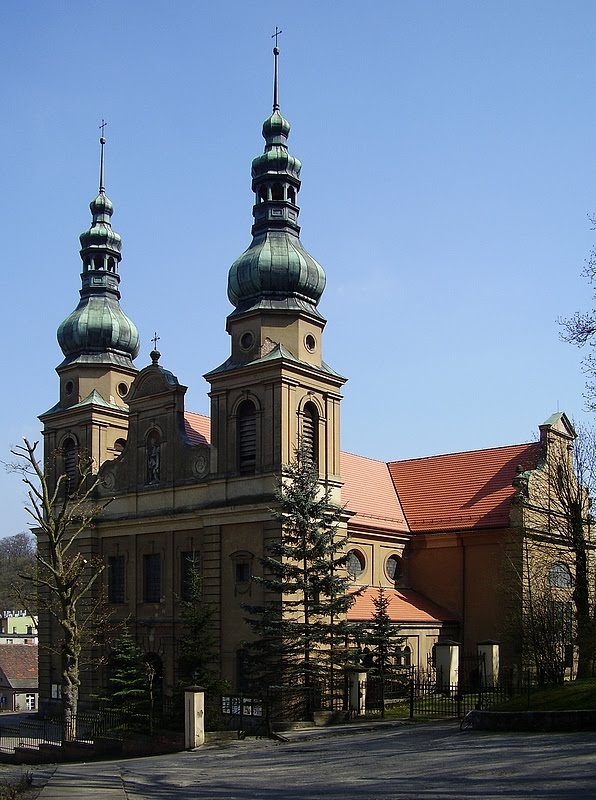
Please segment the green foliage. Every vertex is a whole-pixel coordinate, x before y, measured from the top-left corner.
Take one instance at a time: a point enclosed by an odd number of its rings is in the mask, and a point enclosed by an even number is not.
[[[403,639],[400,635],[398,626],[392,623],[388,611],[391,600],[386,594],[383,587],[379,586],[377,595],[372,601],[375,609],[371,622],[365,627],[364,634],[362,638],[370,665],[369,672],[374,675],[389,676],[396,672],[395,661],[396,650],[403,644]]]
[[[25,532],[0,539],[0,610],[26,610],[33,614],[36,608],[26,596],[32,594],[28,590],[30,586],[30,580],[23,576],[35,574],[36,564],[35,554],[36,550],[34,537]]]
[[[214,609],[203,597],[203,584],[198,563],[194,561],[190,566],[188,577],[189,582],[187,598],[180,601],[179,619],[185,630],[179,641],[179,652],[178,669],[181,688],[193,684],[203,686],[208,693],[220,693],[225,687],[217,668],[218,642],[217,631],[214,626]]]
[[[277,507],[271,513],[281,524],[281,536],[269,543],[266,556],[261,560],[264,576],[255,578],[264,588],[266,600],[261,606],[244,605],[249,615],[248,621],[259,638],[248,645],[249,667],[253,679],[260,689],[292,691],[302,696],[301,713],[309,716],[316,706],[335,707],[343,689],[343,671],[351,656],[346,644],[352,630],[344,617],[355,596],[348,591],[346,540],[337,533],[343,509],[331,504],[329,492],[321,489],[316,467],[306,446],[296,449],[294,461],[285,468],[276,493]]]
[[[145,655],[140,648],[128,629],[124,629],[120,635],[113,643],[109,661],[109,668],[108,687],[102,696],[105,706],[112,709],[133,710],[138,713],[146,713],[152,704],[152,691],[155,677],[152,673],[151,663],[146,660]]]

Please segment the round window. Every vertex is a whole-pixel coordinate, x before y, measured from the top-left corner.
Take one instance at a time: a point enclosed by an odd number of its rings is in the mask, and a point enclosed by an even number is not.
[[[312,353],[316,350],[316,341],[315,337],[311,334],[307,334],[304,340],[305,346],[308,351]]]
[[[117,389],[119,395],[123,398],[127,395],[128,391],[128,385],[122,382],[118,384]]]
[[[73,392],[74,388],[74,383],[70,380],[66,383],[65,387],[65,391],[66,395],[70,396]]]
[[[402,567],[401,558],[395,554],[388,557],[386,563],[386,568],[385,566],[387,577],[394,583],[399,582],[402,576]]]
[[[350,550],[348,554],[347,567],[348,574],[351,579],[355,579],[361,575],[364,570],[365,564],[365,560],[363,554],[356,550]]]
[[[255,339],[254,334],[250,331],[246,331],[241,335],[240,340],[240,348],[245,351],[249,350],[253,347]]]

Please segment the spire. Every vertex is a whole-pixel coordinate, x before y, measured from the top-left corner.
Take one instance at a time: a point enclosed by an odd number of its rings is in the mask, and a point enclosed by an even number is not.
[[[325,286],[325,272],[318,263],[303,247],[299,239],[300,229],[298,223],[299,209],[297,197],[301,184],[300,178],[301,162],[289,153],[287,143],[291,124],[280,114],[278,68],[279,51],[276,40],[282,31],[275,28],[274,64],[273,113],[263,124],[262,133],[265,140],[265,152],[252,161],[252,188],[255,194],[253,210],[252,243],[230,268],[228,280],[228,297],[236,308],[232,316],[260,308],[294,311],[299,310],[321,317],[316,308]]]
[[[118,271],[121,258],[121,236],[112,229],[111,220],[113,205],[105,193],[104,176],[105,138],[103,134],[107,123],[101,120],[99,193],[90,204],[92,226],[80,235],[81,248],[80,253],[83,264],[81,279],[80,301],[76,309],[63,321],[58,330],[58,341],[65,356],[65,363],[77,362],[110,363],[130,367],[139,350],[139,336],[137,328],[121,309],[119,304],[120,294],[119,288],[120,278]]]

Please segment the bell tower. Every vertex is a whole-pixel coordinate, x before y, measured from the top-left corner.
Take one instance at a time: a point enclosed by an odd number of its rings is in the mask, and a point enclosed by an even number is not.
[[[252,189],[254,194],[252,240],[248,248],[230,267],[228,279],[228,296],[234,308],[227,320],[226,328],[231,338],[231,355],[225,363],[205,376],[211,385],[212,472],[228,479],[279,474],[282,465],[292,460],[296,446],[302,442],[310,447],[318,464],[321,478],[331,486],[340,485],[339,444],[340,388],[346,380],[325,364],[322,355],[323,334],[325,322],[317,307],[325,286],[325,274],[321,265],[306,251],[300,240],[298,195],[301,187],[301,162],[288,151],[289,122],[280,114],[278,72],[279,48],[274,47],[273,111],[263,124],[264,152],[252,161]]]
[[[133,361],[139,351],[139,335],[136,327],[120,308],[120,285],[121,237],[111,227],[113,205],[105,193],[104,162],[106,140],[103,134],[105,124],[101,122],[99,192],[90,205],[92,220],[91,227],[80,235],[82,265],[80,299],[76,308],[59,326],[57,336],[64,358],[56,370],[60,378],[59,402],[39,418],[44,424],[44,444],[46,454],[62,452],[67,470],[74,463],[77,455],[82,453],[93,459],[95,470],[105,460],[115,457],[124,446],[128,425],[128,409],[125,399],[136,372]]]

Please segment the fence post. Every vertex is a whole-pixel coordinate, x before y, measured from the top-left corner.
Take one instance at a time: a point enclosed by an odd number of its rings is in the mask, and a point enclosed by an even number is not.
[[[185,749],[191,750],[204,744],[205,740],[204,723],[204,708],[205,688],[196,685],[185,688]]]
[[[414,720],[414,680],[410,678],[409,685],[409,702],[410,720]]]

